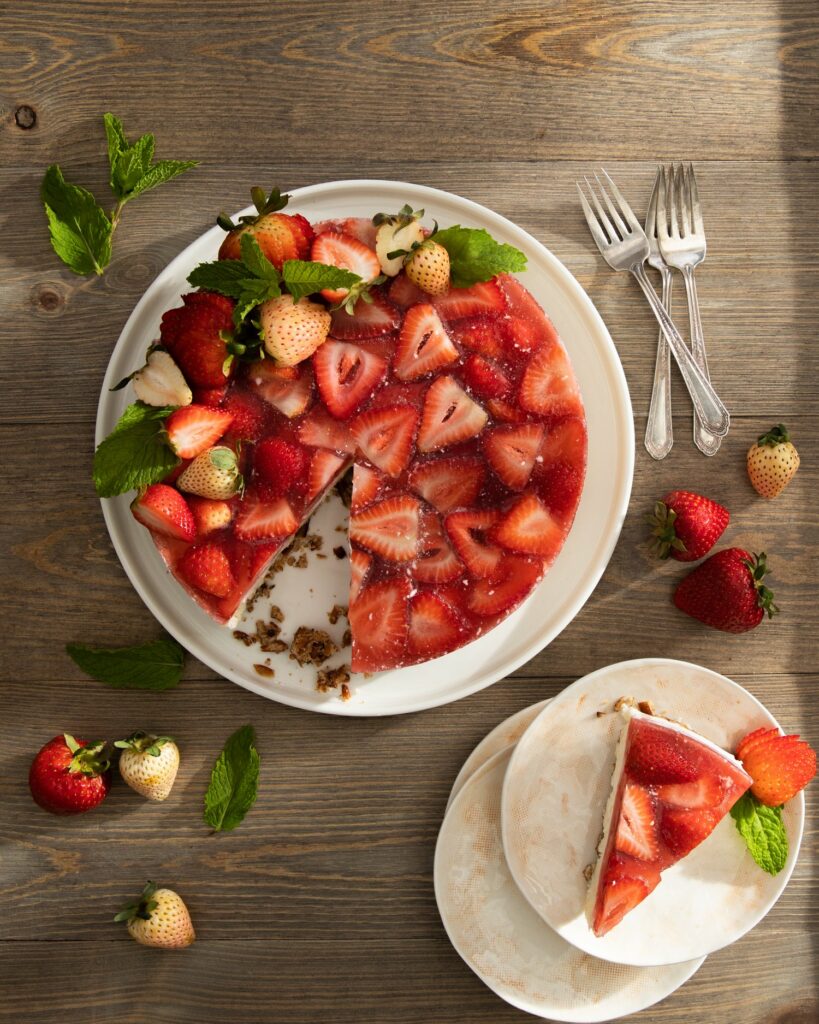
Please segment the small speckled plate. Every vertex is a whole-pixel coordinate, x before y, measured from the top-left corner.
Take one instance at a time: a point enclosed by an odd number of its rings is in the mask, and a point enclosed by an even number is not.
[[[434,871],[435,893],[444,926],[456,951],[493,992],[518,1009],[556,1021],[603,1022],[641,1010],[663,999],[693,975],[705,958],[650,970],[611,964],[580,952],[549,928],[521,895],[506,865],[501,837],[500,818],[502,784],[513,749],[512,745],[494,754],[465,781],[446,816],[437,842]]]
[[[731,752],[743,736],[759,727],[779,727],[775,719],[752,695],[731,680],[694,664],[662,659],[646,659],[611,665],[577,681],[550,702],[518,742],[504,782],[502,822],[504,847],[511,873],[529,903],[566,941],[592,955],[615,963],[645,966],[665,965],[705,955],[736,941],[762,919],[782,893],[795,864],[803,832],[804,799],[801,793],[787,804],[783,815],[790,847],[787,863],[778,876],[770,876],[755,864],[729,815],[698,848],[665,872],[656,890],[603,938],[595,937],[584,914],[588,888],[583,869],[594,862],[610,787],[616,745],[623,720],[619,714],[606,714],[621,696],[652,701],[656,712],[678,721]]]

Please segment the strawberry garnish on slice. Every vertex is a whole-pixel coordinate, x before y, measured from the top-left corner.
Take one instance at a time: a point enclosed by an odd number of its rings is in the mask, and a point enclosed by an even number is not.
[[[190,585],[215,597],[226,597],[235,586],[235,580],[227,553],[222,545],[207,542],[192,546],[183,554],[177,565],[178,574]]]
[[[410,406],[403,405],[368,410],[351,421],[350,428],[357,445],[366,458],[388,476],[397,477],[404,471],[411,457],[418,418],[417,412]]]
[[[360,549],[353,547],[350,552],[351,578],[349,598],[350,602],[354,602],[360,591],[373,560],[371,555],[368,554]]]
[[[408,601],[410,589],[409,581],[403,577],[370,584],[360,592],[349,608],[349,621],[353,636],[353,649],[351,663],[353,671],[376,671],[384,667],[395,667],[406,644],[408,627]]]
[[[429,591],[414,596],[410,603],[410,617],[408,638],[411,651],[415,654],[427,657],[435,657],[452,650],[457,644],[461,634],[461,625],[455,612],[444,600]]]
[[[426,303],[411,307],[406,313],[396,348],[393,367],[396,377],[402,380],[416,379],[458,359],[459,353],[446,331],[433,305]]]
[[[695,781],[700,773],[682,751],[683,743],[671,730],[645,725],[632,739],[628,754],[629,775],[633,779],[646,785],[657,785],[687,783]]]
[[[677,608],[713,628],[732,633],[742,633],[758,626],[767,612],[769,618],[779,611],[773,600],[773,592],[762,582],[768,571],[765,552],[755,555],[739,548],[727,548],[710,556],[687,575],[677,586],[673,599]]]
[[[456,555],[437,516],[427,510],[421,516],[421,533],[417,558],[412,567],[413,576],[417,581],[435,584],[445,584],[459,578],[465,571],[463,565]]]
[[[443,376],[434,381],[426,393],[418,439],[419,451],[428,452],[457,444],[479,434],[485,425],[488,417],[486,411],[468,395],[451,376]]]
[[[462,379],[469,389],[480,398],[486,399],[501,398],[509,392],[511,386],[509,380],[497,364],[481,355],[474,353],[467,358],[462,370]]]
[[[419,501],[408,495],[395,495],[370,506],[352,515],[350,520],[349,535],[352,541],[387,560],[395,562],[404,562],[415,558],[418,549],[419,527]]]
[[[283,538],[293,533],[298,527],[298,521],[286,499],[282,497],[269,499],[258,492],[248,492],[245,496],[236,518],[234,529],[236,537],[242,540],[253,540]]]
[[[540,415],[582,415],[582,405],[579,389],[568,357],[561,344],[555,342],[536,351],[528,363],[520,385],[519,400],[524,409]]]
[[[332,415],[340,419],[347,419],[383,381],[388,369],[386,361],[380,356],[352,344],[330,339],[318,350],[313,358],[313,367],[318,388],[325,405]]]
[[[645,863],[636,864],[628,859],[615,854],[611,859],[605,876],[602,880],[593,925],[594,932],[598,937],[604,935],[622,921],[624,917],[650,894],[660,881],[660,871]]]
[[[381,272],[381,266],[376,253],[358,239],[348,234],[336,232],[327,232],[317,235],[313,240],[310,257],[312,261],[351,271],[361,277],[363,281],[368,282],[379,276]],[[321,294],[328,302],[335,303],[344,299],[348,293],[347,287],[337,289],[322,289]]]
[[[146,527],[162,535],[190,542],[197,536],[197,529],[194,516],[188,503],[179,491],[163,483],[156,483],[146,488],[131,504],[131,510],[135,518]]]
[[[313,453],[310,463],[306,498],[309,503],[326,490],[340,473],[348,460],[328,450],[318,449]]]
[[[428,296],[403,273],[399,273],[393,280],[389,288],[388,295],[391,302],[404,309],[414,305],[428,302]]]
[[[355,450],[355,443],[347,425],[333,418],[322,408],[316,408],[308,414],[298,427],[299,440],[307,446],[326,448],[337,452],[352,455]]]
[[[466,456],[462,457],[439,458],[415,465],[409,475],[408,481],[411,488],[423,497],[426,501],[440,512],[444,513],[472,505],[475,501],[483,485],[486,476],[482,461],[475,457]]]
[[[204,498],[193,495],[189,497],[188,502],[196,524],[197,535],[203,537],[227,526],[232,520],[234,512],[233,505],[228,501]]]
[[[498,519],[499,513],[492,508],[482,510],[467,510],[451,513],[444,519],[444,526],[455,550],[473,577],[495,579],[503,556],[501,549],[487,539],[488,532]]]
[[[657,790],[657,794],[662,803],[675,807],[690,809],[714,807],[721,803],[725,794],[725,786],[719,776],[707,774],[701,776],[693,782],[660,785]]]
[[[550,559],[557,554],[564,538],[564,530],[534,494],[528,493],[519,498],[504,515],[490,532],[491,539],[509,550],[522,553],[540,555]]]
[[[510,611],[523,600],[543,575],[543,567],[541,563],[516,555],[509,555],[502,560],[498,567],[495,580],[481,579],[474,584],[468,599],[468,607],[473,613],[483,616],[494,616]]]
[[[267,484],[267,495],[282,496],[291,492],[302,492],[306,486],[310,457],[308,450],[302,444],[277,437],[262,439],[255,447],[253,459],[255,475]]]
[[[231,360],[226,338],[232,337],[233,327],[232,315],[234,304],[232,300],[211,292],[194,292],[183,296],[183,305],[168,311],[163,315],[160,330],[160,343],[171,355],[191,387],[205,389],[219,388],[225,385],[235,366],[235,360]]]
[[[384,481],[380,474],[374,469],[359,463],[355,465],[353,477],[353,486],[351,502],[351,509],[355,512],[365,507],[377,498],[382,489]]]
[[[743,766],[753,780],[751,791],[763,803],[772,807],[784,804],[802,790],[816,774],[816,754],[810,746],[797,735],[784,736],[774,729],[752,733],[740,743],[737,753],[743,762]]]
[[[248,367],[248,379],[255,393],[287,417],[292,419],[304,413],[312,398],[312,373],[309,363],[303,363],[297,366],[287,367],[275,365],[271,360],[265,359],[254,363]]]
[[[166,422],[165,427],[169,444],[176,454],[185,459],[193,458],[210,447],[225,434],[232,421],[232,414],[228,411],[192,404],[180,408],[171,413]]]
[[[663,841],[670,851],[679,859],[686,855],[708,837],[722,817],[720,813],[708,808],[687,809],[673,808],[664,808],[662,816],[660,830]]]
[[[654,547],[661,560],[670,556],[679,561],[696,561],[708,553],[727,527],[730,517],[728,510],[717,502],[693,492],[677,490],[666,493],[655,505],[653,514],[648,520],[653,529]]]
[[[523,490],[528,483],[546,430],[542,424],[532,423],[518,426],[500,426],[488,429],[482,437],[483,450],[489,464],[501,481],[512,490]]]
[[[504,310],[505,300],[497,284],[493,280],[476,284],[466,288],[450,288],[448,292],[435,298],[434,304],[443,320],[454,320],[467,317],[496,314]]]
[[[654,862],[659,856],[659,848],[656,825],[657,815],[653,797],[649,791],[635,783],[629,783],[624,787],[615,841],[616,849],[622,853],[644,861]]]
[[[379,292],[371,291],[368,296],[369,301],[362,297],[356,302],[351,315],[343,308],[332,310],[330,334],[335,338],[346,340],[364,340],[391,333],[397,329],[400,323],[400,314],[394,305],[383,297]]]

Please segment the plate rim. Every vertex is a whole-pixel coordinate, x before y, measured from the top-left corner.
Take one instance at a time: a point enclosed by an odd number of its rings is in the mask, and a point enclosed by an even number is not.
[[[504,850],[511,874],[524,897],[529,901],[526,890],[508,855],[507,826],[507,816],[505,810],[513,760],[517,757],[526,734],[537,725],[541,718],[563,700],[565,694],[568,701],[572,691],[603,673],[614,669],[625,670],[655,666],[682,666],[688,669],[695,669],[717,679],[744,694],[783,732],[779,721],[759,698],[733,679],[705,666],[679,659],[647,657],[622,661],[603,666],[577,679],[563,690],[543,709],[520,738],[513,751],[504,781],[501,799],[501,832]],[[777,877],[780,881],[779,887],[768,901],[736,937],[726,943],[710,948],[702,955],[708,956],[737,942],[760,923],[776,904],[786,889],[797,863],[804,834],[805,820],[805,804],[804,791],[800,791],[794,799],[796,814],[797,836],[788,836],[790,862]],[[625,964],[623,960],[615,960],[599,951],[575,946],[590,955],[618,964]],[[659,967],[667,964],[631,964],[635,966]],[[536,912],[540,914],[539,910],[530,902]],[[553,926],[543,918],[548,927]]]
[[[220,676],[266,698],[303,710],[346,717],[383,717],[426,710],[463,699],[505,678],[547,646],[571,623],[589,599],[610,562],[626,516],[633,483],[635,456],[633,409],[623,366],[613,339],[594,303],[568,268],[545,245],[514,222],[483,205],[452,192],[425,185],[388,179],[352,178],[312,184],[290,191],[292,205],[341,190],[398,192],[408,190],[417,195],[448,202],[455,201],[466,212],[520,235],[550,268],[562,290],[570,295],[578,312],[588,323],[597,343],[608,356],[607,367],[611,388],[617,397],[616,408],[622,412],[623,442],[618,455],[624,462],[619,499],[612,520],[611,532],[596,565],[591,568],[562,620],[490,671],[453,691],[416,701],[407,700],[399,707],[372,707],[365,702],[311,701],[311,692],[302,697],[291,693],[274,691],[228,666],[215,667],[196,637],[160,618],[125,543],[114,514],[116,499],[99,499],[107,529],[119,561],[131,583],[154,618],[194,656]],[[141,295],[119,334],[104,374],[95,423],[95,445],[105,437],[110,381],[117,374],[111,369],[121,346],[163,282],[176,276],[190,249],[212,237],[215,242],[221,233],[216,225],[196,237],[163,268]]]

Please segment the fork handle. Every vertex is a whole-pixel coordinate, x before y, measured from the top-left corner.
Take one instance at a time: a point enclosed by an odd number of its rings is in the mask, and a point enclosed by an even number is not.
[[[658,321],[681,372],[685,384],[688,390],[698,417],[710,432],[721,437],[728,432],[730,421],[728,412],[711,385],[696,363],[673,322],[658,298],[647,276],[642,262],[637,262],[630,269],[643,291]]]
[[[692,355],[705,376],[710,380],[707,362],[703,329],[698,300],[696,285],[694,279],[694,268],[689,266],[682,270],[686,289],[690,326],[691,344]],[[696,416],[694,422],[694,443],[706,456],[714,456],[719,449],[721,444],[721,437],[710,433]]]
[[[673,445],[670,380],[670,353],[665,334],[660,330],[658,339],[652,392],[644,442],[647,451],[655,460],[661,460],[667,456]],[[666,311],[670,311],[672,291],[672,272],[666,268],[662,268],[662,304]]]

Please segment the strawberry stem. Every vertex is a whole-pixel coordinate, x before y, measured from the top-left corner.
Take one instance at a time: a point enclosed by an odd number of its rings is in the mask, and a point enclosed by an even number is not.
[[[130,904],[114,916],[114,922],[126,922],[138,918],[145,920],[150,920],[151,912],[156,908],[157,904],[153,897],[158,888],[154,882],[148,881],[137,902]]]
[[[647,517],[647,521],[653,528],[653,540],[652,545],[658,556],[664,560],[668,558],[672,550],[685,552],[687,548],[682,539],[677,536],[674,524],[677,517],[676,511],[661,501],[656,501],[653,514]]]
[[[774,595],[772,590],[763,584],[763,579],[769,572],[765,551],[758,554],[753,554],[750,559],[742,561],[750,571],[753,584],[757,592],[757,603],[767,614],[768,618],[772,618],[775,614],[779,613],[779,608],[774,602]]]
[[[764,445],[771,447],[775,447],[779,444],[786,443],[790,441],[789,433],[785,425],[780,423],[771,428],[769,431],[759,436],[757,443],[760,447]]]

